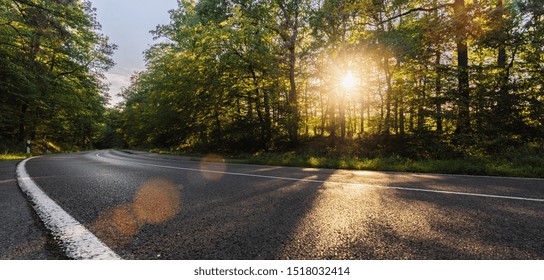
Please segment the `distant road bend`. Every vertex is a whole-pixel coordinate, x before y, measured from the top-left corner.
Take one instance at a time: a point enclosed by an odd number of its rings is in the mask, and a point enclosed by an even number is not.
[[[544,180],[515,178],[356,171],[229,164],[207,161],[192,161],[185,158],[148,153],[106,150],[35,157],[20,163],[17,170],[19,184],[32,202],[36,211],[46,226],[60,241],[68,257],[79,259],[399,259],[544,259]]]

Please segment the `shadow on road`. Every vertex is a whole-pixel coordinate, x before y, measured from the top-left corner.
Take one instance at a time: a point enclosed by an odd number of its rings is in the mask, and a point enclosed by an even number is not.
[[[400,191],[390,190],[386,196],[387,200],[400,202],[402,211],[391,213],[390,220],[396,220],[411,217],[419,220],[417,231],[401,227],[394,227],[387,230],[381,229],[384,239],[391,243],[397,243],[410,253],[407,257],[417,259],[544,259],[544,240],[541,235],[544,230],[544,203],[497,198],[476,197],[407,191]],[[500,194],[520,194],[524,188],[517,188],[513,186]],[[433,179],[431,184],[438,184],[437,180]],[[477,187],[471,191],[479,191]],[[417,183],[425,184],[424,180]]]
[[[186,162],[191,168],[218,172],[178,171],[167,172],[162,177],[148,178],[152,180],[161,180],[177,187],[180,197],[179,210],[176,215],[160,223],[139,223],[135,232],[134,223],[124,218],[115,220],[115,212],[110,209],[105,211],[107,215],[100,215],[98,220],[102,219],[94,229],[98,236],[109,245],[117,249],[126,258],[153,259],[274,259],[281,258],[285,245],[294,242],[295,233],[301,222],[311,210],[322,184],[310,182],[230,175],[224,173],[244,173],[274,175],[288,177],[293,174],[277,173],[286,171],[279,168],[251,168],[229,164],[202,162]],[[327,180],[329,175],[316,172],[307,171],[302,174],[297,174],[298,178],[310,178],[314,180]],[[115,208],[122,217],[133,216],[125,204]],[[121,234],[114,228],[125,228],[129,235]]]
[[[67,209],[124,258],[145,259],[505,259],[540,259],[544,257],[544,242],[541,237],[544,227],[544,203],[394,189],[372,186],[383,186],[535,197],[544,197],[540,182],[494,178],[459,177],[423,174],[328,170],[241,165],[166,159],[149,159],[116,152],[107,152],[98,157],[92,153],[77,161],[56,162],[56,170],[62,181],[52,178],[40,179],[60,205],[74,205]],[[41,169],[51,172],[51,162],[44,159],[34,162],[34,175],[46,175]]]

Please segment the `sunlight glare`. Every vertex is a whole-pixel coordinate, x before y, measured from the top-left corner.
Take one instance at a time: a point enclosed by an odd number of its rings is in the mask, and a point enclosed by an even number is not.
[[[357,79],[350,70],[343,78],[342,81],[342,85],[345,89],[352,90],[350,89],[356,88],[355,87],[357,83]]]

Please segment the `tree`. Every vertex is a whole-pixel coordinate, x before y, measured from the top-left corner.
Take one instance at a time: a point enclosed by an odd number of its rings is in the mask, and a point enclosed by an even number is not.
[[[69,1],[44,1],[2,0],[0,4],[2,11],[0,18],[0,53],[2,53],[2,81],[0,85],[6,109],[0,113],[2,124],[6,129],[1,133],[3,142],[21,142],[25,139],[66,142],[67,147],[75,145],[79,147],[92,145],[89,141],[93,132],[93,123],[99,119],[106,100],[101,95],[107,89],[101,81],[101,73],[114,64],[110,57],[116,46],[107,43],[107,38],[98,33],[99,25],[95,20],[94,11],[89,2]]]
[[[428,144],[432,140],[463,148],[474,145],[489,145],[497,135],[505,138],[506,143],[540,139],[542,103],[542,7],[530,1],[482,0],[477,3],[460,0],[435,0],[430,3],[414,0],[392,1],[350,1],[346,0],[294,1],[267,0],[253,1],[202,0],[197,2],[181,1],[180,7],[171,13],[171,23],[156,29],[155,36],[168,39],[147,51],[147,67],[127,90],[127,100],[121,114],[126,122],[124,131],[130,145],[160,145],[172,148],[190,147],[199,149],[256,151],[292,146],[298,141],[316,136],[323,141],[323,137],[353,139],[362,143],[376,138],[379,143],[378,147],[403,144],[406,139]],[[361,81],[349,96],[340,86],[340,82],[349,73]],[[158,121],[145,124],[138,123],[139,114]],[[329,145],[335,146],[342,141],[328,141]]]

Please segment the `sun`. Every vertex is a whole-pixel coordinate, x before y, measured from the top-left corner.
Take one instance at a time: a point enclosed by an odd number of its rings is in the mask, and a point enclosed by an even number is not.
[[[357,84],[358,81],[351,71],[350,71],[346,73],[342,79],[342,87],[347,90],[350,90],[355,88]]]

